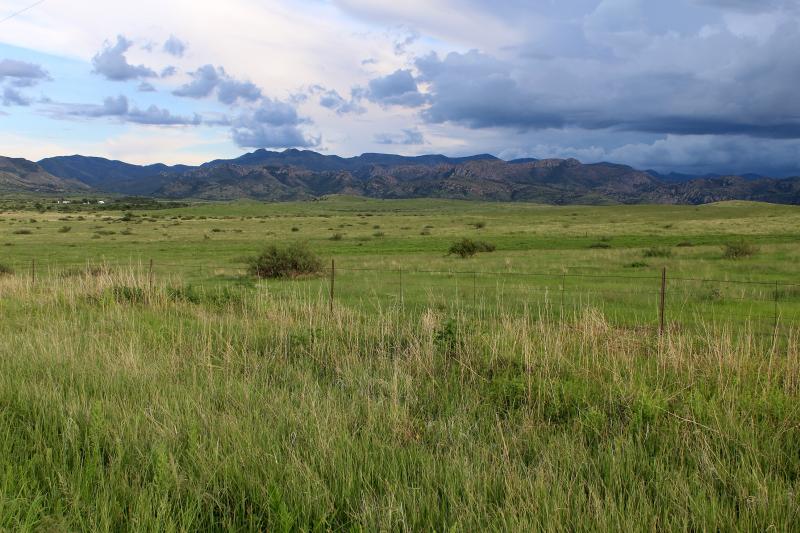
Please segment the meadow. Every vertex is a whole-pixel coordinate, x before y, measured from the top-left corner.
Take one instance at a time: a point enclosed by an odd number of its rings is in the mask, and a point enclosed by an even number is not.
[[[31,199],[6,199],[0,208],[0,304],[0,530],[565,530],[792,530],[800,518],[800,289],[796,266],[800,255],[800,208],[739,202],[698,206],[550,206],[427,200],[372,200],[338,197],[303,203],[194,203],[183,207],[119,210],[70,204],[42,212]],[[247,274],[246,261],[271,242],[305,242],[326,261],[335,260],[335,298],[330,300],[329,272],[303,279],[257,280]],[[465,259],[446,254],[451,243],[465,237],[491,242],[497,250]],[[668,322],[663,336],[656,329],[661,268],[668,271]],[[725,244],[751,246],[746,257],[725,257]]]

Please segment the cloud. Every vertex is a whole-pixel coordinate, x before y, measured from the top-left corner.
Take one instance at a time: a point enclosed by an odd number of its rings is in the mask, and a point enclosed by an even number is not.
[[[118,34],[116,44],[112,45],[107,42],[104,44],[103,49],[92,58],[92,63],[94,67],[94,72],[103,76],[108,80],[117,81],[124,81],[141,78],[156,77],[156,73],[152,70],[142,65],[135,66],[128,63],[125,52],[132,46],[133,42]]]
[[[212,65],[206,65],[199,68],[194,72],[190,74],[192,81],[176,89],[173,93],[178,96],[193,98],[203,98],[209,96],[218,85],[220,78],[216,68]]]
[[[360,101],[363,97],[363,93],[358,89],[352,90],[350,99],[348,100],[343,97],[335,90],[326,89],[321,86],[316,86],[311,89],[312,94],[320,94],[319,103],[322,107],[336,111],[337,114],[342,115],[353,113],[354,114],[362,114],[366,112],[366,109],[360,105]]]
[[[140,124],[169,126],[174,125],[191,125],[196,126],[202,123],[201,117],[197,114],[189,117],[174,115],[166,109],[160,108],[154,105],[152,105],[143,110],[134,107],[124,117],[126,121]]]
[[[225,77],[219,83],[217,96],[220,102],[230,105],[235,103],[240,99],[249,102],[254,102],[258,100],[262,97],[261,89],[249,81],[240,81]]]
[[[0,62],[0,82],[7,78],[12,78],[15,83],[22,83],[18,86],[29,86],[42,81],[51,79],[48,73],[40,65],[11,59],[5,59]]]
[[[170,77],[176,74],[177,72],[177,68],[173,66],[168,66],[161,70],[160,76],[161,78],[165,78]]]
[[[320,145],[320,139],[306,136],[298,127],[305,121],[299,117],[295,108],[291,105],[285,102],[264,98],[258,107],[244,113],[232,121],[232,138],[237,145],[242,148],[269,148],[314,147]]]
[[[5,87],[3,91],[3,96],[2,100],[4,106],[26,106],[30,105],[31,101],[14,88],[9,87]]]
[[[167,53],[176,57],[181,57],[184,55],[187,45],[182,41],[173,35],[171,35],[168,40],[164,43],[163,47],[163,51]]]
[[[708,37],[696,36],[684,39],[674,35],[655,39],[652,45],[629,61],[598,59],[554,62],[537,58],[504,60],[476,51],[449,54],[443,59],[434,53],[417,59],[418,80],[426,84],[428,106],[420,114],[428,123],[461,125],[471,128],[509,128],[522,131],[572,127],[594,130],[604,129],[660,134],[704,135],[713,134],[748,135],[767,138],[800,138],[800,101],[795,96],[796,74],[800,69],[800,56],[792,51],[800,49],[800,24],[789,23],[760,43],[728,33]],[[730,57],[726,62],[720,64],[720,57]]]
[[[410,70],[398,70],[393,73],[386,76],[374,79],[370,81],[367,96],[369,100],[382,106],[397,105],[411,107],[418,107],[422,105],[426,102],[426,97],[419,92],[417,84]]]
[[[394,51],[396,55],[401,55],[405,54],[408,48],[414,43],[420,39],[421,35],[417,30],[413,29],[409,29],[406,36],[394,42]]]
[[[138,85],[137,90],[140,92],[155,92],[156,90],[154,86],[148,82],[143,81]]]
[[[262,98],[262,90],[250,81],[239,81],[229,76],[222,67],[218,67],[208,64],[199,68],[194,72],[190,74],[192,80],[175,90],[173,94],[183,97],[196,98],[204,98],[209,96],[217,89],[217,97],[220,102],[230,105],[235,104],[239,100],[247,102],[255,102]]]
[[[374,140],[377,144],[390,145],[421,145],[425,144],[424,136],[418,129],[405,129],[399,134],[382,133],[374,135]]]
[[[176,115],[165,109],[152,105],[145,109],[140,109],[130,104],[126,96],[121,95],[105,98],[102,104],[56,104],[54,115],[61,118],[71,117],[90,118],[102,118],[107,117],[116,118],[122,122],[127,122],[140,124],[169,126],[178,125],[200,125],[202,121],[199,115],[195,114],[191,117]]]

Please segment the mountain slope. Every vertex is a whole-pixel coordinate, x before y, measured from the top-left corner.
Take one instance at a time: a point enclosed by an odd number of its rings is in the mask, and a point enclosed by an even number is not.
[[[169,166],[162,164],[156,164],[143,166],[97,157],[89,157],[77,155],[61,156],[42,159],[39,163],[44,170],[58,177],[79,181],[94,188],[108,192],[118,192],[130,194],[148,194],[162,185],[162,180],[156,178],[163,175],[178,174],[187,171],[195,167],[184,165]]]
[[[456,158],[436,154],[411,157],[389,154],[368,153],[348,158],[305,150],[290,149],[280,152],[261,149],[232,159],[219,159],[197,166],[157,164],[142,166],[95,157],[71,156],[43,159],[39,171],[52,176],[40,178],[40,187],[67,188],[67,182],[53,182],[59,178],[73,184],[79,182],[105,192],[170,198],[288,200],[311,198],[329,194],[347,194],[383,198],[411,198],[426,197],[539,202],[558,204],[583,203],[599,204],[612,203],[703,203],[727,200],[748,200],[800,204],[799,178],[777,180],[756,175],[737,176],[662,174],[652,171],[640,171],[625,165],[609,163],[584,164],[574,159],[520,159],[504,161],[487,154]]]
[[[52,175],[36,163],[20,158],[10,158],[0,156],[0,191],[7,192],[29,192],[52,193],[83,192],[91,188],[78,180],[67,179]]]
[[[313,156],[308,166],[282,165],[278,161],[306,159],[298,153],[291,154],[284,160],[267,153],[263,156],[270,164],[257,165],[253,157],[240,158],[246,165],[233,162],[220,162],[183,173],[154,192],[156,196],[171,198],[287,200],[305,199],[328,194],[350,194],[381,198],[412,198],[429,197],[513,201],[533,201],[557,204],[584,203],[688,203],[693,204],[729,200],[754,200],[800,204],[800,179],[776,180],[767,178],[719,177],[695,179],[678,183],[661,180],[649,173],[636,170],[628,166],[608,163],[583,164],[573,158],[506,162],[492,158],[477,158],[459,162],[442,160],[435,156],[424,164],[404,158],[360,156],[356,161]],[[366,164],[370,159],[384,162],[401,161],[407,164]]]

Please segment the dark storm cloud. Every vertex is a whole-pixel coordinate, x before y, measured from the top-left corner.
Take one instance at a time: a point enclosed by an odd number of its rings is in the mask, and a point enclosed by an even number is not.
[[[103,49],[93,57],[92,62],[94,68],[94,72],[103,76],[108,80],[117,81],[125,81],[135,79],[151,77],[155,77],[157,73],[143,65],[136,66],[129,64],[125,54],[133,43],[122,35],[118,35],[116,43],[112,46],[108,41],[104,45]]]
[[[298,114],[296,110],[291,104],[267,98],[263,98],[257,108],[249,110],[232,120],[232,138],[239,147],[246,148],[268,148],[313,147],[319,145],[320,139],[306,136],[301,130],[299,126],[305,122]]]
[[[210,96],[216,89],[218,101],[230,105],[240,100],[247,102],[255,102],[263,97],[261,89],[251,82],[237,80],[229,76],[222,67],[215,67],[209,64],[201,67],[191,74],[192,80],[172,92],[178,96],[193,98],[204,98]]]
[[[796,96],[796,82],[800,67],[800,33],[797,22],[784,23],[771,37],[759,43],[725,32],[715,36],[681,40],[673,38],[653,46],[634,61],[626,63],[601,61],[559,62],[527,58],[503,60],[476,51],[448,54],[444,59],[434,54],[416,59],[417,78],[429,88],[424,98],[431,104],[422,111],[423,119],[431,123],[455,123],[474,129],[500,127],[528,130],[571,127],[587,129],[614,129],[647,133],[747,135],[769,138],[800,138],[800,100]],[[684,63],[675,63],[676,57],[686,56]],[[658,60],[671,62],[659,69]]]

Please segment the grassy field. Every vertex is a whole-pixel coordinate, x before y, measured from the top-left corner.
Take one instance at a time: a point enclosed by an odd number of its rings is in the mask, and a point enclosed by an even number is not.
[[[336,260],[336,298],[360,308],[398,305],[420,313],[432,305],[470,307],[475,315],[502,308],[520,313],[571,314],[589,304],[602,309],[614,324],[654,324],[657,319],[662,266],[668,269],[667,317],[675,324],[691,325],[703,320],[758,321],[759,332],[770,336],[777,325],[800,320],[800,278],[795,267],[800,259],[799,207],[737,202],[699,206],[550,206],[429,200],[372,200],[335,196],[324,201],[269,204],[251,202],[194,204],[184,208],[125,211],[93,210],[93,206],[52,206],[50,212],[19,211],[19,202],[0,203],[0,261],[19,273],[29,273],[34,260],[38,276],[57,275],[92,264],[147,267],[152,259],[155,275],[201,286],[256,285],[246,274],[246,259],[258,253],[268,243],[305,242],[326,261]],[[297,282],[260,282],[258,287],[289,297],[327,292],[327,278]],[[497,251],[465,259],[446,255],[450,244],[464,236],[496,244]],[[736,260],[724,259],[723,245],[745,241],[759,249],[754,256]]]
[[[68,206],[73,212],[37,211],[18,201],[0,202],[0,262],[13,271],[0,279],[0,530],[88,531],[271,530],[792,530],[800,520],[800,332],[797,327],[800,208],[736,203],[693,207],[635,206],[589,207],[334,198],[317,202],[277,204],[196,204],[181,208],[120,211]],[[336,298],[331,306],[327,278],[259,282],[246,275],[243,262],[269,243],[303,241],[336,266]],[[463,236],[492,242],[498,249],[466,260],[445,255],[450,244]],[[668,270],[668,329],[663,337],[655,330],[661,267]],[[740,241],[758,247],[752,256],[734,260],[723,257],[723,245]],[[106,262],[111,268],[85,269]]]

